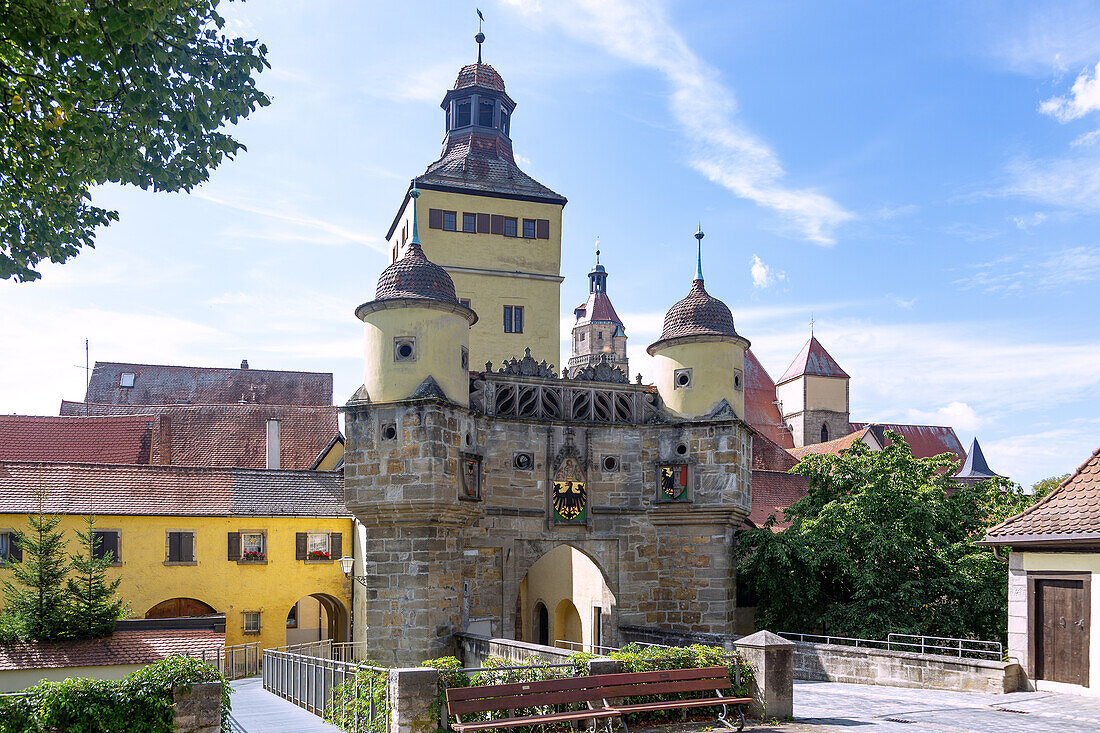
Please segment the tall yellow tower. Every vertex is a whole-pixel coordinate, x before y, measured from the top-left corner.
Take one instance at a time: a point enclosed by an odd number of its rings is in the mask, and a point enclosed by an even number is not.
[[[687,296],[672,306],[666,314],[661,338],[647,348],[647,352],[654,357],[654,383],[667,407],[682,417],[689,418],[704,417],[721,411],[723,399],[738,418],[745,419],[744,394],[744,361],[749,342],[736,332],[731,311],[724,303],[706,292],[701,267],[701,242],[704,236],[701,227],[696,234],[699,250],[697,273]]]
[[[459,301],[477,312],[480,319],[469,331],[470,362],[478,366],[520,356],[528,346],[534,359],[560,364],[560,301],[561,219],[566,199],[522,172],[515,163],[509,129],[516,103],[507,95],[502,77],[489,65],[481,62],[482,33],[478,33],[478,62],[461,68],[453,89],[447,92],[441,105],[445,112],[445,135],[442,154],[413,184],[422,192],[419,207],[428,214],[428,227],[420,229],[422,248],[428,259],[442,266],[453,279]],[[403,255],[411,234],[411,209],[407,194],[387,235],[394,263]]]

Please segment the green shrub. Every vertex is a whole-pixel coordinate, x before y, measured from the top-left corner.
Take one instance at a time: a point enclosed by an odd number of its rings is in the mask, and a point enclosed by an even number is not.
[[[346,731],[382,733],[386,730],[389,713],[389,680],[387,671],[375,671],[372,661],[364,661],[357,666],[355,677],[333,689],[323,717],[327,721]]]
[[[57,682],[43,681],[27,690],[24,696],[0,700],[0,733],[52,733],[57,730],[69,733],[172,733],[172,687],[188,688],[200,682],[218,681],[222,683],[222,730],[228,732],[230,703],[228,686],[218,669],[197,660],[183,657],[172,657],[136,671],[122,680],[112,681],[78,678]]]

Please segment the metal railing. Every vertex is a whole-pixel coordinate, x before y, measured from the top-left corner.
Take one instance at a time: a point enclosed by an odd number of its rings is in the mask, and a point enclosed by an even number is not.
[[[330,639],[323,640],[278,647],[274,649],[276,651],[336,661],[349,662],[369,661],[367,641],[349,642],[334,642]]]
[[[374,730],[386,730],[389,724],[388,669],[273,649],[263,650],[262,682],[265,689],[321,717],[334,705],[338,706],[336,711],[345,725],[343,729],[352,733]],[[344,694],[334,701],[332,693],[334,688],[352,682],[352,695]],[[358,701],[365,691],[368,703],[364,711]],[[382,694],[382,704],[375,704],[376,691]],[[378,673],[388,675],[380,680]]]
[[[605,646],[559,639],[554,642],[554,647],[575,651],[594,653],[606,653],[618,651],[618,647]]]
[[[936,654],[962,657],[966,655],[999,660],[1003,658],[1003,646],[1000,642],[980,640],[890,633],[887,640],[784,632],[779,632],[779,635],[793,641],[815,644],[829,644],[902,651],[910,651],[923,654]]]
[[[255,642],[247,644],[236,645],[212,650],[203,650],[199,652],[189,652],[184,655],[215,666],[229,681],[259,674],[261,657],[260,642]]]

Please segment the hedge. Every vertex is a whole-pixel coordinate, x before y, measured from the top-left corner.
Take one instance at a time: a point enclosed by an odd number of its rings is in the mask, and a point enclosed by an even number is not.
[[[194,684],[216,681],[222,682],[222,730],[228,733],[230,702],[228,685],[220,672],[214,667],[194,659],[175,656],[140,669],[117,681],[75,678],[59,682],[43,681],[25,691],[23,695],[0,698],[0,733],[52,733],[59,730],[68,733],[173,733],[173,687],[191,688]]]

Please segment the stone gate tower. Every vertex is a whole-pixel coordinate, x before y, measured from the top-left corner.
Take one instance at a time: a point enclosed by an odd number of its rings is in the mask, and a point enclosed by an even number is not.
[[[615,310],[607,293],[608,272],[600,262],[600,250],[596,249],[596,265],[588,275],[590,292],[586,301],[574,309],[575,321],[572,332],[571,356],[568,362],[568,371],[573,372],[605,362],[618,369],[629,379],[629,364],[626,351],[627,337],[624,325]]]
[[[671,308],[653,352],[697,370],[690,401],[682,399],[671,385],[631,384],[621,370],[604,361],[558,376],[545,351],[557,347],[557,225],[564,200],[519,174],[504,152],[512,104],[495,72],[481,63],[464,68],[448,99],[448,151],[411,190],[391,234],[396,259],[380,276],[375,299],[356,309],[366,328],[364,386],[346,403],[345,499],[358,522],[353,589],[354,639],[370,641],[371,655],[384,664],[411,665],[455,651],[454,633],[472,629],[514,639],[533,628],[550,640],[567,637],[579,627],[600,629],[596,639],[612,644],[663,634],[734,633],[736,613],[734,534],[750,510],[751,435],[734,382],[708,373],[704,361],[715,357],[736,368],[748,343],[734,332],[730,310],[696,281],[688,298]],[[548,583],[530,579],[564,550],[595,567],[598,602],[580,610],[564,599],[551,613],[542,594]],[[509,324],[508,306],[523,299],[555,324],[497,334],[495,327]],[[522,218],[534,217],[534,241],[520,242],[494,232],[493,216]],[[469,372],[462,346],[468,328],[470,361],[505,348],[523,353]],[[449,214],[474,213],[472,233],[452,227]],[[540,239],[538,217],[550,222],[550,239]],[[398,245],[394,239],[407,219],[410,237]],[[484,126],[465,117],[472,110],[484,110]],[[432,225],[426,232],[419,220],[426,208]],[[488,233],[480,230],[481,215],[490,216]]]

